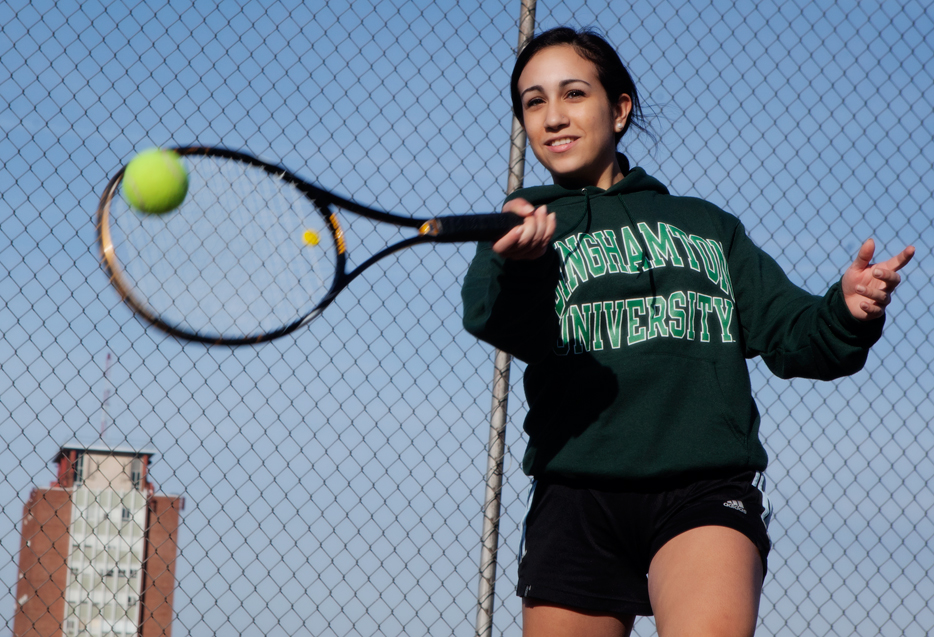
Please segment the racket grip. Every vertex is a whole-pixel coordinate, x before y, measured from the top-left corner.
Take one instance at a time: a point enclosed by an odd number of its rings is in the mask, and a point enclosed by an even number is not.
[[[480,214],[441,216],[425,222],[418,231],[420,235],[430,237],[433,242],[444,242],[494,241],[500,238],[513,228],[523,223],[523,218],[513,213],[486,213]]]

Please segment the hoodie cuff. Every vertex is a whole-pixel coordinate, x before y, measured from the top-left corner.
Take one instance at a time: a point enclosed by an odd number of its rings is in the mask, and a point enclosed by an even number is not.
[[[860,320],[853,316],[846,304],[842,290],[841,282],[836,282],[829,290],[827,294],[830,312],[844,336],[849,340],[867,346],[874,344],[881,336],[883,327],[885,323],[885,314],[878,318],[866,321]]]

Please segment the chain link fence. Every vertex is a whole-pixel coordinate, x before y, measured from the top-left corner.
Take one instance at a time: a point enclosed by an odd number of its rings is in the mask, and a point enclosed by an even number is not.
[[[460,328],[459,285],[474,250],[471,246],[420,247],[390,258],[355,282],[321,317],[296,336],[254,348],[220,349],[178,342],[146,328],[122,304],[99,267],[92,217],[102,188],[116,169],[142,148],[195,142],[243,149],[368,204],[418,215],[497,210],[505,194],[511,115],[506,89],[518,38],[519,2],[371,1],[131,3],[4,0],[0,5],[0,468],[0,630],[0,634],[70,634],[275,635],[471,635],[475,629],[493,352]],[[763,595],[759,635],[926,635],[934,632],[934,461],[931,287],[934,207],[934,13],[924,2],[540,2],[535,27],[594,25],[616,44],[653,111],[657,142],[644,137],[623,142],[628,156],[679,194],[703,197],[738,215],[754,238],[805,288],[820,294],[841,274],[863,239],[872,235],[885,255],[913,243],[918,249],[864,372],[833,383],[777,380],[758,362],[749,363],[770,461],[773,553]],[[24,633],[16,620],[29,602],[17,589],[26,531],[35,512],[31,496],[64,479],[56,467],[77,448],[150,459],[129,478],[138,492],[145,481],[174,508],[172,575],[157,627],[132,624],[150,581],[127,579],[123,624],[105,607],[115,587],[69,595],[70,626],[51,603]],[[527,480],[519,469],[525,406],[520,384],[510,393],[493,633],[520,635],[520,604],[514,593],[519,528]],[[93,512],[86,501],[74,520],[114,514],[150,533],[153,516],[125,498]],[[393,238],[390,230],[358,226],[357,258]],[[549,181],[531,157],[526,185]],[[139,570],[155,557],[126,549]],[[652,620],[641,619],[635,633],[654,634]]]

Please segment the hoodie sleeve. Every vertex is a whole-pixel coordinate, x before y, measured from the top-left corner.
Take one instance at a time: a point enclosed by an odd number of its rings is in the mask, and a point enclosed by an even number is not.
[[[869,349],[881,336],[884,318],[864,322],[853,317],[846,306],[839,282],[834,284],[824,296],[812,295],[793,284],[776,262],[749,239],[742,224],[737,222],[728,259],[739,323],[741,327],[746,357],[761,356],[771,371],[781,378],[795,377],[828,380],[852,374],[862,369],[867,359]]]
[[[556,253],[551,249],[541,258],[531,261],[518,261],[504,259],[493,252],[489,242],[478,243],[477,252],[468,269],[462,289],[464,309],[463,323],[468,332],[526,362],[539,361],[552,350],[558,336],[558,323],[555,311],[555,292],[558,275],[558,261]]]

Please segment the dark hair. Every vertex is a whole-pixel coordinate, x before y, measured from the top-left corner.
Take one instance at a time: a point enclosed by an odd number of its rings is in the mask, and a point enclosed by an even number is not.
[[[518,55],[512,74],[510,86],[513,111],[519,122],[524,124],[522,105],[518,89],[518,81],[522,72],[533,56],[542,50],[553,46],[566,45],[573,46],[577,53],[594,64],[600,81],[612,106],[616,105],[621,95],[627,94],[632,102],[632,109],[622,130],[614,134],[617,144],[631,125],[644,132],[648,132],[646,123],[634,81],[615,50],[602,36],[589,29],[582,29],[578,31],[568,27],[557,27],[541,33],[533,38]]]

